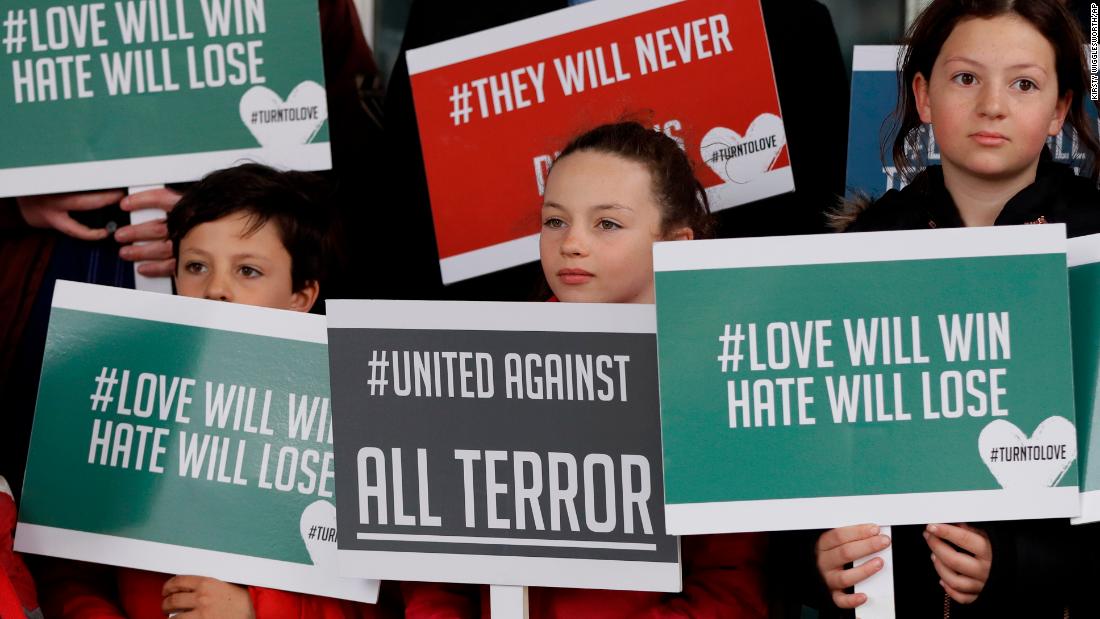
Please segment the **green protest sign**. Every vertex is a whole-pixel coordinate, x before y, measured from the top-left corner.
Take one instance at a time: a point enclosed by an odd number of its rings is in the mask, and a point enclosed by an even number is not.
[[[0,152],[0,197],[196,180],[208,172],[248,160],[297,169],[314,170],[331,168],[317,3],[313,2],[266,2],[262,0],[9,0],[0,11],[0,133],[9,147]]]
[[[671,534],[837,527],[858,523],[903,524],[1076,516],[1079,509],[1064,226],[917,231],[657,244],[655,251],[659,354],[667,523]]]
[[[205,575],[232,582],[373,602],[377,595],[378,582],[337,576],[335,489],[325,321],[319,316],[59,281],[54,297],[15,544],[18,551],[166,572]]]
[[[1073,520],[1074,524],[1083,524],[1100,520],[1100,454],[1094,451],[1100,448],[1100,427],[1094,421],[1100,393],[1100,282],[1100,235],[1090,235],[1068,240],[1068,257],[1071,307],[1076,408],[1078,417],[1081,488],[1081,516]]]

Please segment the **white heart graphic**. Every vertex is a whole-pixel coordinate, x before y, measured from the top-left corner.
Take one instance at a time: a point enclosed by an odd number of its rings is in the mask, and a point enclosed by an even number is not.
[[[254,86],[242,96],[239,108],[241,119],[262,147],[295,146],[310,143],[327,119],[326,93],[322,86],[312,81],[304,81],[295,87],[285,102],[271,89],[261,86]]]
[[[1002,488],[1016,488],[1021,489],[1051,487],[1056,485],[1077,457],[1077,439],[1075,426],[1063,416],[1051,416],[1042,422],[1029,439],[1015,424],[1004,420],[995,420],[984,427],[979,437],[979,448],[981,457]]]
[[[314,565],[319,566],[336,566],[337,548],[335,536],[337,528],[336,509],[333,504],[325,500],[317,500],[309,505],[304,509],[300,518],[300,533]]]
[[[767,113],[758,116],[750,125],[744,136],[724,127],[716,127],[707,132],[702,141],[700,150],[702,158],[717,175],[728,182],[743,184],[751,182],[768,172],[774,164],[786,142],[782,119],[773,114]]]

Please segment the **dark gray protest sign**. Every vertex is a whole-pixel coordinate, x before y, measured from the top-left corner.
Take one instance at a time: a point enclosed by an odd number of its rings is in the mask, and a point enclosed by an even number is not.
[[[372,301],[330,301],[327,308],[335,441],[338,548],[342,573],[390,579],[666,591],[680,590],[677,538],[665,536],[654,313],[652,306]]]

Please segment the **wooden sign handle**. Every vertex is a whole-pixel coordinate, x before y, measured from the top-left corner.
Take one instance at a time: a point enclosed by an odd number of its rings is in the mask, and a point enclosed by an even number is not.
[[[491,618],[496,619],[528,619],[528,589],[524,586],[514,586],[490,585],[490,602]]]
[[[138,263],[133,264],[134,269],[135,289],[145,291],[172,294],[172,282],[170,277],[146,277],[138,272]],[[166,212],[159,209],[145,209],[131,212],[130,217],[132,226],[138,224],[165,218]],[[164,185],[131,186],[128,190],[129,195],[149,190],[163,188]],[[138,244],[144,244],[144,242],[139,242]]]
[[[855,566],[859,566],[876,557],[881,558],[884,562],[883,568],[879,571],[855,586],[855,592],[866,594],[867,600],[864,604],[856,609],[857,619],[895,619],[893,564],[892,552],[893,548],[892,544],[885,549],[855,562]],[[892,538],[891,527],[882,526],[879,533]]]

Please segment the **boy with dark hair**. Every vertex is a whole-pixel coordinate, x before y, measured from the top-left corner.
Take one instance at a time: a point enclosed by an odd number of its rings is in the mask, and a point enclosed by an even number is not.
[[[176,259],[175,278],[179,295],[306,312],[315,305],[326,269],[332,228],[322,180],[308,173],[282,172],[255,163],[213,172],[189,190],[170,213],[167,224]],[[383,617],[385,612],[377,606],[253,586],[246,587],[203,576],[183,575],[174,576],[124,568],[111,569],[93,582],[84,567],[65,577],[52,579],[54,587],[44,595],[49,616],[79,619],[159,619],[165,616],[228,619],[361,619]]]
[[[180,295],[309,312],[318,297],[320,284],[328,266],[332,229],[324,199],[325,190],[319,178],[308,173],[282,172],[257,164],[246,164],[210,174],[188,191],[169,215],[167,223],[177,262],[175,272],[177,290]]]

